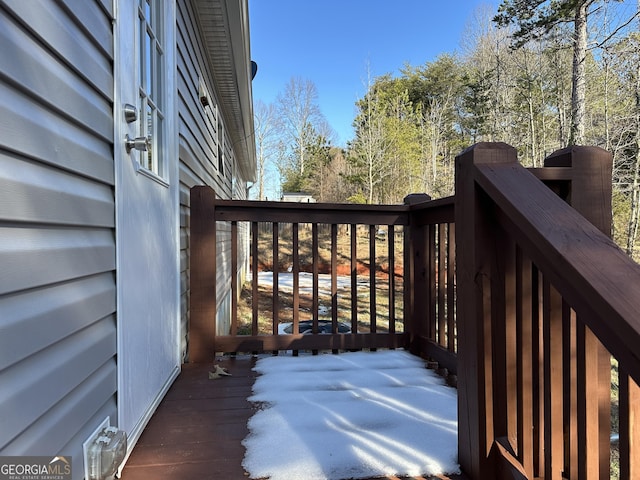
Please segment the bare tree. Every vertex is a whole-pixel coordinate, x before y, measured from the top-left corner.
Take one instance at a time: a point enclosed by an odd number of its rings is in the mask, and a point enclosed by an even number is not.
[[[635,153],[633,161],[631,180],[631,207],[630,218],[628,228],[626,252],[633,258],[635,254],[637,236],[640,223],[640,40],[637,34],[632,42],[633,53],[631,56],[635,61],[634,69],[635,77],[633,85],[634,91],[635,105],[634,120],[635,126],[634,138],[635,142],[634,149]],[[640,0],[638,0],[638,9],[640,12]]]
[[[508,91],[504,83],[506,79],[505,70],[506,58],[509,54],[509,29],[497,29],[491,20],[494,15],[493,8],[488,5],[481,5],[474,11],[472,20],[466,26],[463,37],[464,59],[467,65],[472,66],[469,73],[471,77],[468,81],[473,84],[477,98],[473,98],[468,107],[473,109],[473,120],[476,124],[474,131],[474,141],[486,140],[491,141],[506,141],[503,123],[506,116],[505,107],[505,96]]]
[[[569,144],[574,145],[584,145],[585,135],[586,74],[587,40],[587,13],[588,5],[592,2],[584,1],[577,4],[575,8],[574,25],[573,71],[572,80],[572,116],[571,131],[569,140]]]
[[[265,197],[265,178],[267,169],[274,156],[277,154],[277,131],[278,133],[276,111],[273,104],[266,104],[261,101],[257,101],[254,108],[255,137],[256,141],[258,191],[257,196],[258,200],[263,200]]]
[[[365,201],[370,204],[376,200],[376,190],[381,181],[381,176],[388,170],[384,167],[389,147],[389,143],[386,133],[384,104],[380,98],[374,82],[371,77],[369,68],[367,65],[367,92],[364,98],[356,102],[359,112],[356,117],[356,136],[351,146],[352,156],[356,164],[356,168],[359,172],[360,182],[364,187]]]
[[[277,114],[284,136],[283,140],[290,149],[296,168],[301,176],[305,174],[306,148],[310,139],[308,138],[309,132],[315,132],[321,124],[323,129],[326,123],[318,105],[318,95],[316,86],[312,81],[293,76],[286,85],[284,91],[278,95],[276,100],[277,108]]]
[[[585,65],[587,54],[587,19],[589,7],[602,0],[560,0],[553,2],[549,2],[538,0],[503,0],[498,13],[494,20],[501,25],[516,24],[518,28],[513,34],[515,45],[521,47],[531,40],[536,40],[547,34],[559,25],[572,21],[574,26],[573,40],[572,109],[571,128],[569,138],[569,144],[584,144],[585,124],[586,80],[586,70]]]

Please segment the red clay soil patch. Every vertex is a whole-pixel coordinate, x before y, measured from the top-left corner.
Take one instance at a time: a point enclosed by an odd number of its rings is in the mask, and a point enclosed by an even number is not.
[[[356,267],[357,275],[362,276],[370,276],[370,265],[359,260]],[[376,265],[376,277],[387,279],[389,274],[389,264]],[[338,264],[336,270],[337,276],[347,276],[351,275],[351,265],[347,264]],[[318,273],[323,274],[331,274],[331,264],[324,261],[318,261]],[[258,265],[258,271],[273,271],[273,264],[270,262],[264,262],[260,261]],[[300,265],[300,272],[313,273],[313,265]],[[403,277],[403,267],[400,265],[395,267],[394,273],[396,277]],[[290,267],[289,265],[279,265],[279,272],[288,272]]]

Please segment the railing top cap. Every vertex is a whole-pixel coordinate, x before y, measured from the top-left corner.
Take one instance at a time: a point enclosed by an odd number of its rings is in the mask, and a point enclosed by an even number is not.
[[[456,157],[456,161],[470,162],[478,164],[483,163],[517,163],[517,150],[513,147],[503,142],[481,142],[473,145],[462,152]]]
[[[596,146],[570,146],[554,152],[544,159],[544,167],[573,167],[577,166],[582,167],[586,165],[608,165],[612,164],[612,154],[606,150]]]
[[[504,142],[477,142],[464,150],[459,154],[461,155],[470,151],[475,150],[483,150],[510,149],[514,150],[515,148],[508,144]]]

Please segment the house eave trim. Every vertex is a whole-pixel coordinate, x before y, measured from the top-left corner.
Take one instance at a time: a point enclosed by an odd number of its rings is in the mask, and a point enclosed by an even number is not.
[[[244,181],[255,181],[256,171],[256,154],[254,133],[250,43],[248,8],[248,0],[195,0],[196,5],[207,50],[208,60],[214,75],[214,80],[219,102],[238,165],[237,175]]]

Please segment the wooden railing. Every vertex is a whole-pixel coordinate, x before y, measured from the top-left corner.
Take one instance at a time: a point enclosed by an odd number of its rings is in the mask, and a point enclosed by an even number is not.
[[[405,270],[405,309],[407,313],[409,342],[407,346],[412,353],[434,361],[451,376],[457,374],[457,332],[455,311],[456,305],[456,244],[453,197],[427,202],[421,201],[428,195],[411,195],[405,198],[405,204],[409,205],[409,226],[405,231],[405,262],[407,266]]]
[[[345,350],[407,347],[416,354],[431,357],[452,373],[456,372],[455,351],[455,258],[453,197],[431,201],[427,195],[410,195],[404,205],[353,205],[219,200],[209,187],[194,187],[191,192],[190,276],[191,280],[189,361],[209,361],[215,352],[258,352],[288,350]],[[251,321],[246,329],[238,315],[238,300],[242,286],[237,283],[238,253],[241,249],[239,230],[242,224],[251,232]],[[216,322],[223,322],[217,311],[218,287],[217,262],[224,262],[231,274],[230,293],[232,300],[228,331],[220,332]],[[267,331],[260,331],[259,274],[264,263],[271,264],[270,323]],[[327,277],[330,290],[328,305],[330,332],[320,326],[321,276]],[[303,299],[309,303],[311,330],[304,334],[299,332]],[[308,298],[301,294],[300,282],[303,271],[312,278],[312,293]],[[359,315],[358,291],[364,283],[369,298],[364,313]],[[285,271],[292,277],[292,290],[285,295],[279,285],[281,276]],[[343,273],[347,269],[347,287],[338,290],[338,268]],[[311,263],[305,266],[300,261],[301,250],[310,250]],[[279,326],[290,321],[292,333],[282,335]],[[347,324],[349,333],[340,333],[340,324]],[[325,250],[327,258],[321,256],[321,243],[327,243]],[[225,233],[226,241],[220,241],[220,231]],[[259,246],[268,243],[268,252]],[[384,248],[383,260],[377,253]],[[283,259],[284,249],[291,253]]]
[[[619,463],[621,480],[640,478],[640,310],[640,268],[611,242],[611,155],[598,148],[577,147],[557,152],[546,159],[545,168],[528,170],[518,165],[514,148],[504,144],[478,144],[456,157],[456,197],[433,201],[422,195],[408,196],[404,206],[366,206],[218,200],[209,187],[195,187],[191,193],[190,281],[190,362],[210,362],[215,352],[256,352],[286,350],[330,350],[404,347],[457,375],[459,406],[459,461],[465,474],[474,479],[609,479],[611,359],[619,365]],[[261,230],[266,229],[272,260],[273,294],[268,332],[259,331],[258,282]],[[243,228],[251,231],[251,318],[248,332],[242,332],[237,303],[241,288],[236,275]],[[309,241],[312,259],[311,334],[298,333],[302,298],[299,279],[303,268],[296,254]],[[230,272],[232,306],[224,333],[216,326],[219,271]],[[330,291],[330,334],[320,334],[320,264],[329,265]],[[358,265],[364,258],[369,262],[366,280],[370,291],[367,318],[358,313]],[[387,270],[389,287],[384,327],[378,322],[379,272]],[[293,276],[292,306],[283,307],[279,272],[290,269]],[[338,266],[346,260],[349,266],[350,289],[337,291]],[[328,259],[321,258],[322,231],[328,232]],[[292,322],[293,333],[281,335],[277,327],[284,321]],[[386,248],[386,266],[375,263],[378,248]],[[347,253],[339,251],[338,238],[349,237]],[[287,245],[292,257],[283,262],[280,252]],[[338,323],[346,322],[352,331],[339,334]],[[302,228],[311,230],[310,240],[299,237]],[[386,239],[375,239],[380,226],[387,232]]]
[[[609,478],[611,354],[619,362],[620,382],[619,399],[620,479],[640,478],[640,426],[637,419],[640,409],[637,383],[640,379],[640,266],[629,259],[609,238],[611,207],[611,156],[599,148],[573,148],[556,153],[545,163],[553,168],[530,172],[518,165],[515,149],[504,144],[477,144],[456,159],[456,212],[458,299],[459,460],[464,471],[473,478],[544,479],[548,480]],[[553,188],[545,187],[536,176]]]

